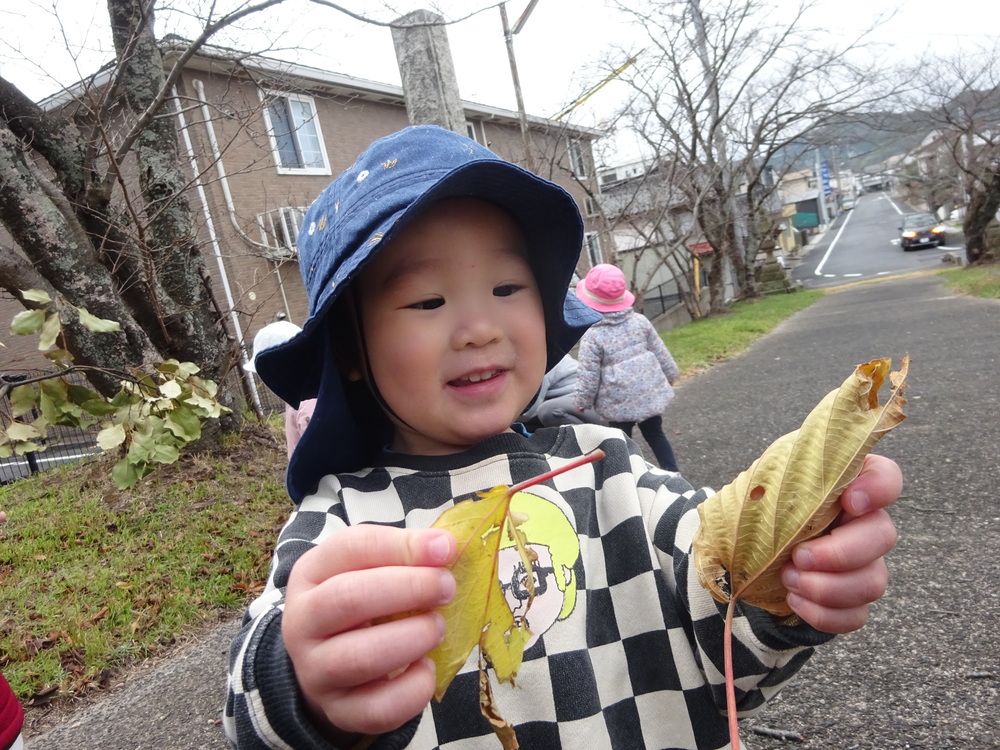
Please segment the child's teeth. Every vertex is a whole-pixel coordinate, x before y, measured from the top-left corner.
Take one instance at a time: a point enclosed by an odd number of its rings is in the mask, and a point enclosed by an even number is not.
[[[488,379],[492,377],[494,373],[491,370],[490,372],[478,373],[470,374],[467,379],[471,382],[477,382]]]

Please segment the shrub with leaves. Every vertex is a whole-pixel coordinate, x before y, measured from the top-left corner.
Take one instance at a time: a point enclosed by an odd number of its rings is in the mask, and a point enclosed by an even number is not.
[[[151,373],[138,370],[118,373],[122,388],[109,399],[90,387],[70,383],[66,376],[73,371],[87,371],[86,367],[74,365],[71,353],[57,346],[65,316],[75,315],[81,325],[93,332],[109,332],[119,330],[118,322],[101,319],[60,299],[54,300],[42,290],[27,290],[22,295],[42,307],[17,313],[9,330],[16,335],[39,335],[39,350],[57,366],[53,372],[22,379],[16,386],[6,382],[0,385],[0,395],[8,394],[12,414],[0,416],[0,458],[44,449],[48,428],[56,425],[85,429],[98,427],[97,444],[103,451],[120,450],[122,457],[112,470],[112,479],[123,489],[132,487],[158,465],[176,462],[182,448],[201,437],[202,423],[230,411],[216,400],[217,383],[197,377],[200,367],[192,363],[169,360],[157,364]],[[28,415],[37,415],[31,422],[23,419]]]

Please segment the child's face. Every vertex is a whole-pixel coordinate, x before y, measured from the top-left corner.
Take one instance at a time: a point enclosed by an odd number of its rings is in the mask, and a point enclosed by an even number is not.
[[[485,437],[506,431],[534,396],[544,374],[547,356],[543,310],[538,288],[526,257],[525,241],[513,220],[495,205],[477,198],[446,199],[430,208],[382,248],[358,279],[357,288],[369,365],[379,392],[396,416],[393,449],[408,454],[439,455],[461,451]]]

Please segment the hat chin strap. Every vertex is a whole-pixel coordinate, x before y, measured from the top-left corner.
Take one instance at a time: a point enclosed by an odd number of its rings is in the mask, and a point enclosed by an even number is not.
[[[397,414],[386,401],[379,390],[372,371],[365,338],[363,330],[360,303],[352,287],[348,286],[346,293],[350,300],[349,308],[352,318],[352,327],[354,331],[358,352],[362,360],[360,369],[357,373],[359,379],[363,380],[380,408],[393,419],[410,429],[415,429]]]

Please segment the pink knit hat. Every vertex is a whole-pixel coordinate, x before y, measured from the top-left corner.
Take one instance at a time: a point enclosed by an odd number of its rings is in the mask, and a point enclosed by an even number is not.
[[[589,271],[586,277],[577,284],[576,293],[582,302],[591,308],[600,312],[612,312],[624,310],[632,306],[635,300],[634,295],[628,291],[625,277],[621,270],[609,264],[598,264]]]

